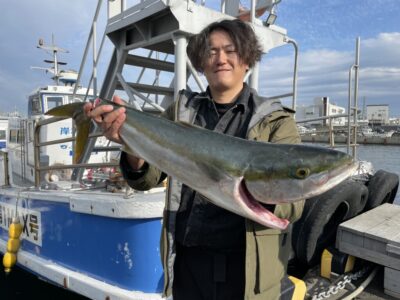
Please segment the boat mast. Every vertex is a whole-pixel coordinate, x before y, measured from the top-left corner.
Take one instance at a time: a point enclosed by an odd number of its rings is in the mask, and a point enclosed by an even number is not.
[[[55,45],[54,40],[54,36],[52,33],[52,44],[50,45],[46,45],[45,46],[44,41],[41,37],[38,42],[37,48],[45,50],[47,52],[51,52],[53,57],[53,60],[44,60],[44,62],[48,63],[53,64],[53,66],[49,68],[37,67],[30,67],[33,69],[41,69],[51,73],[55,75],[52,78],[58,86],[59,84],[59,79],[61,76],[59,70],[59,65],[66,65],[67,63],[59,61],[57,56],[58,52],[67,53],[69,53],[69,51],[59,47]]]

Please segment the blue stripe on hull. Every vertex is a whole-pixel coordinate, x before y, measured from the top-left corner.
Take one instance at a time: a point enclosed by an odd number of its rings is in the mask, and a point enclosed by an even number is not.
[[[63,266],[127,290],[141,291],[147,293],[158,293],[162,291],[163,281],[163,275],[159,250],[159,245],[161,225],[161,219],[121,219],[71,212],[68,203],[62,203],[32,199],[28,200],[20,199],[19,205],[41,213],[42,227],[42,247],[23,239],[21,248],[31,253],[52,261]],[[0,194],[0,202],[15,205],[15,200]],[[7,241],[8,235],[6,229],[0,228],[0,238]]]

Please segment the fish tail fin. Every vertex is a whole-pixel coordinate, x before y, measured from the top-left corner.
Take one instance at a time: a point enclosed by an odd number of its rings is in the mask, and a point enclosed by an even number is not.
[[[87,117],[84,111],[83,106],[86,104],[83,102],[76,102],[69,104],[60,106],[53,108],[46,112],[46,115],[49,115],[57,117],[69,117],[74,119],[76,126],[77,131],[76,138],[74,153],[73,158],[73,162],[75,163],[79,162],[83,154],[86,143],[87,144],[91,123],[91,118]]]

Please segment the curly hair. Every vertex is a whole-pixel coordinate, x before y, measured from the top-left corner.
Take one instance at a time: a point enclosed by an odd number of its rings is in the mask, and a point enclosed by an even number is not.
[[[192,36],[189,40],[186,52],[194,68],[199,72],[203,72],[203,67],[205,62],[208,57],[209,43],[209,36],[214,31],[224,31],[229,34],[230,37],[238,54],[239,58],[243,63],[248,64],[250,68],[253,67],[256,62],[260,61],[262,53],[262,48],[252,28],[246,23],[238,19],[232,20],[224,20],[212,23],[205,28],[198,34]]]

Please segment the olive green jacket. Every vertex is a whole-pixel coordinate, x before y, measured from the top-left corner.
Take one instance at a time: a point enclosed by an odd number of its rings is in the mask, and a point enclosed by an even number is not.
[[[281,287],[280,283],[286,274],[287,263],[291,246],[291,242],[289,229],[284,231],[268,228],[246,219],[246,276],[245,299],[279,299]],[[277,143],[300,143],[300,139],[295,122],[292,116],[293,111],[282,106],[279,100],[272,100],[259,97],[253,89],[251,92],[255,106],[252,118],[249,125],[247,136],[248,140]],[[174,238],[175,234],[175,217],[179,208],[180,200],[181,183],[172,178],[168,178],[168,186],[166,194],[166,202],[163,219],[163,229],[161,239],[161,254],[164,270],[164,296],[172,295],[173,269],[175,254]],[[185,91],[181,91],[179,99],[163,113],[165,118],[193,123],[196,112],[196,101],[204,101],[204,94],[196,94]],[[153,166],[149,166],[143,175],[139,179],[133,180],[127,179],[129,186],[139,190],[146,190],[157,185],[163,180],[165,175]],[[294,203],[276,205],[274,213],[279,217],[288,219],[292,222],[301,217],[304,201]],[[189,100],[192,105],[188,105]]]

